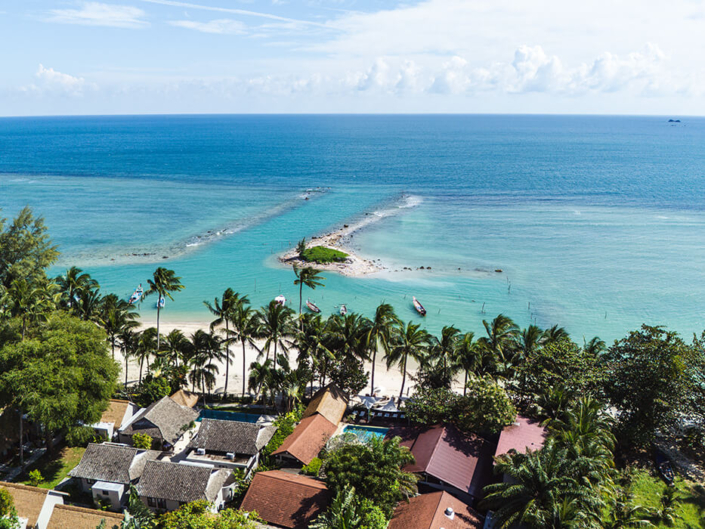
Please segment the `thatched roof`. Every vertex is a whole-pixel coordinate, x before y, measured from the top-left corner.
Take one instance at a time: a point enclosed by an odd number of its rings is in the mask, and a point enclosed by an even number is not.
[[[236,453],[238,454],[255,455],[265,446],[276,432],[277,428],[272,426],[263,427],[257,424],[234,421],[211,419],[203,419],[197,435],[190,443],[191,448],[202,448],[210,452]]]
[[[49,491],[50,490],[27,486],[15,483],[3,482],[0,487],[5,488],[12,496],[17,513],[19,517],[28,519],[28,527],[34,527],[38,520],[41,511]]]
[[[231,472],[225,469],[216,470],[210,467],[198,466],[159,461],[149,461],[146,465],[142,476],[137,487],[139,496],[157,498],[187,503],[199,500],[215,501],[218,493],[230,476]]]
[[[79,464],[68,474],[73,477],[115,483],[127,484],[137,479],[141,476],[147,461],[156,459],[162,452],[150,450],[145,450],[108,443],[98,444],[90,443],[87,448]]]
[[[170,398],[180,405],[186,407],[193,408],[198,403],[199,396],[186,390],[181,389],[173,394]]]
[[[340,423],[347,409],[349,399],[347,395],[334,384],[330,383],[327,387],[321,389],[316,393],[303,414],[302,418],[306,418],[316,413],[320,414],[332,423],[336,425]]]
[[[180,438],[183,433],[182,428],[198,418],[198,412],[190,408],[181,406],[169,397],[165,397],[160,400],[152,404],[146,409],[145,413],[123,430],[122,434],[131,436],[136,433],[140,433],[149,435],[154,439],[161,439],[173,444]]]
[[[106,520],[106,529],[110,529],[115,525],[119,526],[124,519],[124,515],[115,513],[66,505],[56,505],[46,528],[47,529],[94,529],[99,526],[102,520]]]
[[[114,428],[115,430],[119,429],[125,416],[126,410],[132,403],[126,400],[110,399],[108,407],[101,417],[101,423],[114,424]]]

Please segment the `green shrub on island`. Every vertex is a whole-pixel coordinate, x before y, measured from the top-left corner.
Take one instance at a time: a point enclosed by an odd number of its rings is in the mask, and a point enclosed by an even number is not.
[[[321,246],[313,246],[315,247],[308,248],[299,255],[305,261],[320,264],[327,264],[337,262],[343,262],[348,257],[347,253],[334,249]]]

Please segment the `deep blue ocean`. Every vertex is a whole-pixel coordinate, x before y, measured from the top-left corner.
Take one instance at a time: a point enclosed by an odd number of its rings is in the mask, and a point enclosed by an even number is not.
[[[203,301],[220,295],[227,286],[248,295],[256,307],[282,293],[297,307],[298,292],[292,271],[279,265],[274,257],[303,237],[324,233],[375,212],[394,212],[353,237],[355,249],[368,258],[380,259],[392,272],[357,279],[326,272],[326,287],[305,293],[328,314],[343,302],[350,310],[370,314],[382,300],[394,304],[401,318],[418,320],[410,301],[413,294],[429,309],[424,325],[435,333],[446,323],[480,333],[483,321],[504,312],[522,325],[565,325],[577,341],[597,335],[612,341],[643,323],[665,325],[689,336],[705,328],[705,119],[690,118],[671,125],[665,117],[471,116],[207,116],[0,118],[0,207],[7,218],[27,204],[44,217],[63,254],[53,273],[74,264],[90,272],[105,289],[126,297],[160,265],[174,269],[187,287],[166,308],[163,318],[175,321],[208,321]],[[143,319],[154,319],[154,308],[144,303]],[[394,272],[405,267],[431,267],[431,271]]]

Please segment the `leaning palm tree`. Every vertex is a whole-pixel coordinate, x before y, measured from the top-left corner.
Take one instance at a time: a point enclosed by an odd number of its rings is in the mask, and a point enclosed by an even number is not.
[[[208,300],[203,303],[216,318],[210,323],[211,333],[217,327],[221,325],[225,325],[225,336],[229,337],[229,330],[236,308],[241,304],[246,304],[250,301],[245,297],[240,297],[240,293],[235,293],[231,288],[227,288],[223,293],[221,302],[216,296],[212,305]],[[229,340],[226,344],[226,358],[225,363],[226,367],[224,393],[227,397],[229,374],[229,367],[231,363],[230,357]]]
[[[293,310],[272,300],[267,306],[262,308],[259,314],[259,328],[260,336],[266,340],[264,347],[267,352],[267,359],[269,359],[270,350],[273,345],[273,351],[274,367],[276,368],[277,357],[279,350],[286,355],[288,354],[288,345],[286,340],[295,334],[295,328],[293,322]]]
[[[419,324],[415,324],[410,322],[405,326],[400,321],[395,328],[393,333],[391,346],[386,357],[387,369],[397,364],[402,372],[402,382],[400,392],[400,400],[403,395],[407,373],[408,359],[410,357],[420,363],[428,348],[429,342],[429,335],[425,330],[421,329]]]
[[[160,323],[161,300],[167,297],[171,300],[173,300],[171,293],[182,290],[184,287],[181,283],[181,278],[175,276],[175,272],[159,266],[155,271],[152,278],[147,281],[149,286],[148,290],[144,292],[142,299],[146,298],[152,294],[158,294],[157,307],[157,349],[159,349],[160,343],[159,333]]]
[[[324,286],[324,283],[322,282],[325,278],[320,275],[320,271],[310,267],[299,269],[295,264],[293,268],[297,279],[294,281],[294,285],[298,285],[300,289],[300,293],[299,316],[302,312],[302,291],[304,285],[314,290],[319,286]]]
[[[239,341],[242,347],[242,365],[243,369],[242,376],[242,395],[244,396],[246,392],[246,346],[256,347],[255,339],[260,337],[260,320],[257,313],[251,307],[247,306],[246,301],[237,305],[231,317],[233,327],[229,332],[228,341]]]
[[[376,355],[380,350],[385,354],[389,351],[390,339],[394,325],[398,320],[393,307],[387,303],[382,303],[376,308],[374,318],[369,322],[365,339],[365,343],[368,353],[371,358],[371,391],[374,391],[375,381]]]

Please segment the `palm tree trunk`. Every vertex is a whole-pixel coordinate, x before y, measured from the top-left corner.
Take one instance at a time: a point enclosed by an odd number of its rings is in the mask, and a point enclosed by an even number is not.
[[[243,339],[242,343],[243,359],[243,368],[242,389],[242,393],[243,397],[245,396],[246,388],[246,358],[245,353],[246,351],[245,342]]]
[[[301,316],[302,312],[302,295],[303,283],[300,283],[300,299],[299,312],[299,316]]]
[[[113,361],[115,358],[115,338],[114,335],[111,339],[111,345],[112,355]]]
[[[275,340],[274,343],[274,370],[276,370],[277,366],[277,354],[278,340]]]
[[[127,389],[128,379],[128,357],[126,349],[124,352],[125,366],[125,389]]]
[[[159,301],[161,300],[161,294],[159,294],[159,297],[157,303],[157,352],[159,351],[160,347],[160,305]]]
[[[403,395],[405,385],[405,381],[407,372],[407,354],[404,355],[403,365],[403,369],[402,371],[403,375],[400,394],[400,400]]]
[[[143,355],[141,358],[140,363],[139,380],[138,384],[141,388],[142,375],[143,369],[143,365],[145,356]]]
[[[466,368],[465,373],[465,378],[463,390],[463,396],[466,396],[467,387],[468,377],[468,371]]]
[[[19,409],[19,419],[20,423],[19,427],[20,453],[20,464],[22,469],[24,469],[24,450],[23,446],[24,442],[23,437],[23,417],[22,419],[23,414],[21,409]]]
[[[227,397],[227,393],[229,376],[230,354],[229,343],[226,343],[226,371],[225,376],[224,397]],[[226,336],[228,336],[228,332],[229,328],[228,325],[228,321],[226,318],[225,322],[226,326]]]
[[[372,360],[371,373],[371,386],[370,395],[374,395],[374,386],[375,372],[376,354],[377,352],[376,347],[373,350]]]

